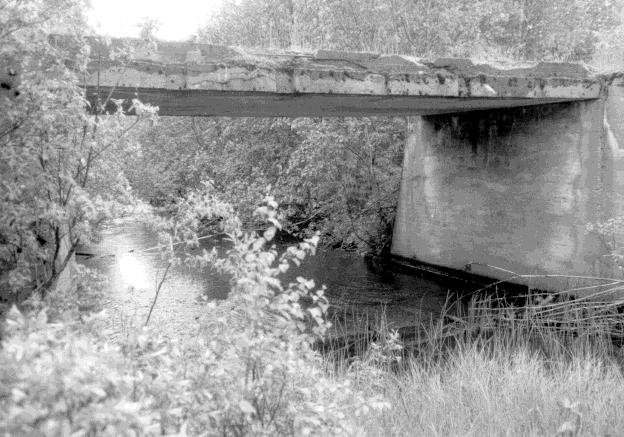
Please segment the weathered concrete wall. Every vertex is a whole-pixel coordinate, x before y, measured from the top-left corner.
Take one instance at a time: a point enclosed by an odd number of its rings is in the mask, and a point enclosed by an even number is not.
[[[611,218],[624,217],[624,80],[621,75],[619,77],[607,79],[609,84],[606,89],[607,94],[605,102],[604,134],[606,146],[612,157],[611,163],[614,175],[613,184],[613,213]],[[619,226],[622,229],[617,229],[612,233],[606,236],[609,246],[618,254],[624,256],[624,219]],[[624,266],[624,262],[619,263]]]
[[[434,114],[504,107],[522,106],[597,98],[601,90],[601,83],[579,64],[539,63],[509,66],[475,64],[466,59],[448,59],[426,60],[408,56],[341,52],[321,50],[306,52],[243,49],[211,45],[175,42],[159,42],[157,48],[141,46],[141,41],[116,39],[105,45],[95,39],[91,43],[91,60],[84,84],[93,108],[97,101],[105,101],[108,96],[123,100],[126,108],[130,107],[131,100],[137,96],[141,101],[160,107],[160,115],[205,116],[281,116],[294,117]],[[134,46],[134,58],[126,63],[112,54],[127,46]],[[106,109],[114,110],[112,102]]]
[[[605,121],[605,101],[601,99],[589,102],[570,103],[528,108],[409,118],[409,137],[406,147],[400,200],[395,225],[392,254],[440,266],[463,270],[468,268],[474,273],[503,279],[511,275],[485,266],[487,264],[522,274],[561,274],[611,277],[620,276],[608,254],[610,248],[604,238],[586,230],[587,223],[605,220],[623,212],[624,162],[622,151],[606,140]],[[613,99],[624,99],[624,88],[619,87],[606,102],[617,128],[614,136],[622,137],[620,112],[624,106]],[[551,287],[559,285],[550,280],[534,285]]]

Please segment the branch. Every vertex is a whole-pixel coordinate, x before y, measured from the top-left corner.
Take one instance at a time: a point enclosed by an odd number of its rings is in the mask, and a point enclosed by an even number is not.
[[[149,311],[148,315],[144,324],[144,326],[147,326],[154,308],[156,304],[162,286],[167,276],[167,275],[172,263],[170,260],[167,265],[163,275],[160,281],[157,286],[156,292]]]

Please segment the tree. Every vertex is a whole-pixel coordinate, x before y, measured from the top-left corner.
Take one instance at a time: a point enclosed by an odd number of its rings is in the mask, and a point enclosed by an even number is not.
[[[293,0],[250,0],[240,3],[233,0],[225,0],[216,18],[204,29],[200,33],[200,39],[213,41],[215,43],[229,45],[242,45],[250,47],[286,47],[291,46],[293,26]]]
[[[382,250],[389,241],[398,193],[402,160],[404,123],[400,118],[276,119],[208,119],[204,118],[186,119],[161,118],[159,125],[140,136],[141,149],[126,162],[125,171],[136,193],[157,205],[174,205],[205,180],[211,180],[216,192],[233,204],[247,225],[254,225],[253,213],[259,199],[269,190],[282,205],[286,217],[285,228],[294,234],[308,236],[320,230],[325,244],[361,250]]]
[[[368,0],[244,0],[226,2],[216,17],[199,32],[199,39],[215,43],[267,47],[296,47],[394,53],[398,52],[422,57],[459,56],[504,56],[518,60],[556,59],[569,61],[589,60],[598,41],[597,34],[618,24],[621,3],[613,0]]]
[[[507,0],[497,3],[486,3],[490,12],[480,18],[480,31],[485,41],[500,48],[514,58],[533,60],[589,61],[596,48],[599,32],[615,27],[618,23],[620,6],[617,2],[610,0],[547,0]]]
[[[79,243],[93,238],[97,225],[110,215],[115,206],[130,198],[127,183],[120,171],[121,151],[128,148],[128,131],[143,118],[151,116],[153,111],[136,102],[135,106],[144,116],[130,119],[120,111],[114,116],[107,115],[98,108],[91,108],[97,115],[89,116],[83,88],[79,86],[80,75],[86,71],[89,48],[85,39],[86,26],[83,1],[77,0],[0,0],[0,65],[20,79],[17,88],[0,96],[0,194],[0,297],[11,300],[25,296],[35,290],[44,293],[52,287],[70,263]],[[59,33],[65,35],[61,40],[50,36]]]

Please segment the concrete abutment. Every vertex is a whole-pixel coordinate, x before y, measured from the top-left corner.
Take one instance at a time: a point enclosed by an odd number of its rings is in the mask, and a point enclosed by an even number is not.
[[[400,197],[393,236],[392,254],[402,258],[499,279],[507,279],[513,276],[510,272],[525,275],[576,275],[617,278],[623,277],[610,253],[623,242],[618,231],[604,235],[587,229],[589,223],[600,223],[624,214],[624,128],[621,115],[624,110],[624,87],[612,83],[607,96],[593,100],[528,107],[409,117]],[[568,280],[535,278],[530,285],[547,288],[566,288]]]

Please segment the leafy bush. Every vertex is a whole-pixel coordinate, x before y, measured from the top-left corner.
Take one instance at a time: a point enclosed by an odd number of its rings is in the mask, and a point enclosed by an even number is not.
[[[118,344],[110,344],[103,322],[104,314],[87,318],[83,323],[49,322],[45,310],[25,316],[13,309],[7,322],[7,335],[0,353],[0,431],[12,435],[320,435],[353,435],[361,432],[358,420],[370,412],[384,407],[385,403],[377,396],[366,398],[351,387],[348,380],[327,377],[321,359],[310,345],[328,328],[323,316],[328,305],[322,290],[314,290],[314,283],[301,278],[287,286],[281,283],[279,275],[315,250],[318,236],[278,254],[275,247],[266,247],[279,227],[275,202],[271,198],[255,213],[271,224],[261,236],[242,232],[238,221],[225,204],[210,196],[197,194],[189,199],[188,208],[161,223],[162,228],[172,224],[180,232],[169,234],[170,248],[174,237],[191,245],[196,236],[189,230],[198,218],[209,220],[219,216],[219,226],[231,239],[232,247],[222,259],[214,253],[182,257],[169,252],[179,262],[207,262],[232,275],[232,291],[226,301],[206,304],[204,317],[187,340],[171,339],[150,328],[134,331]]]
[[[119,347],[109,344],[94,334],[81,333],[73,330],[71,324],[49,323],[45,311],[26,317],[14,309],[9,313],[7,334],[0,357],[0,411],[0,431],[6,435],[24,436],[85,435],[130,435],[149,434],[149,426],[154,422],[149,413],[148,404],[145,400],[133,401],[132,393],[136,386],[137,378],[128,373],[129,362],[123,355]]]
[[[373,118],[307,119],[182,119],[161,118],[160,125],[140,135],[140,152],[127,161],[125,171],[133,188],[138,195],[156,205],[172,205],[200,186],[202,180],[211,180],[215,191],[233,205],[247,226],[255,225],[252,214],[260,197],[271,187],[271,193],[283,208],[284,216],[282,221],[286,230],[298,236],[309,237],[319,230],[323,244],[364,251],[379,252],[388,247],[399,191],[405,127],[403,118]]]

